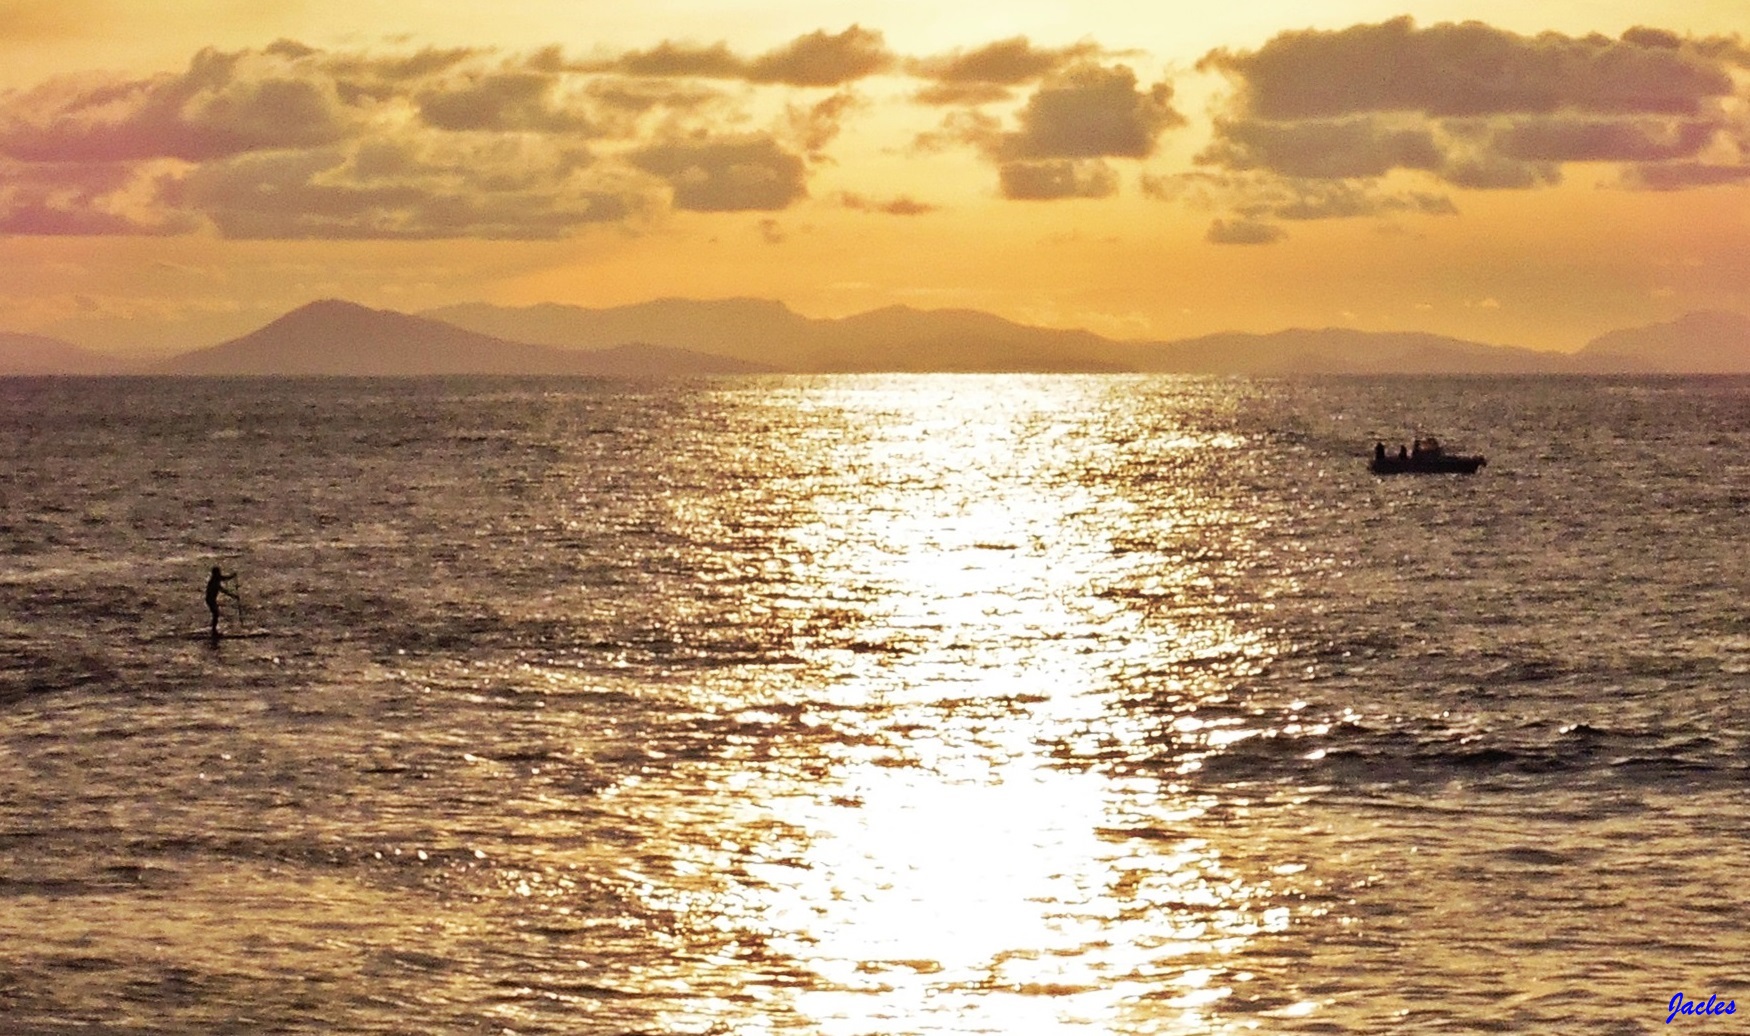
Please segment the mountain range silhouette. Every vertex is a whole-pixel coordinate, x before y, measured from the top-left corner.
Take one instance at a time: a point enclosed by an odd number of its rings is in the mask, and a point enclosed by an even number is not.
[[[777,372],[979,371],[1098,372],[1127,371],[1230,375],[1355,374],[1750,373],[1750,315],[1698,311],[1669,322],[1610,332],[1570,355],[1413,332],[1371,332],[1339,328],[1291,329],[1265,334],[1230,332],[1164,342],[1118,341],[1088,331],[1032,327],[971,309],[921,310],[897,305],[838,319],[806,318],[777,301],[747,298],[696,300],[673,298],[601,309],[552,304],[523,307],[464,304],[409,314],[330,299],[309,303],[246,335],[150,364],[131,364],[42,335],[0,333],[0,374],[150,374],[263,376],[565,375],[639,378]]]

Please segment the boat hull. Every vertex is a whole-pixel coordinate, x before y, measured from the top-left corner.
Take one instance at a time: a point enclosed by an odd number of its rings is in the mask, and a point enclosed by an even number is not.
[[[1370,471],[1378,475],[1413,474],[1473,474],[1480,468],[1486,465],[1486,459],[1481,456],[1439,455],[1435,456],[1407,457],[1402,458],[1391,456],[1376,458],[1370,463]]]

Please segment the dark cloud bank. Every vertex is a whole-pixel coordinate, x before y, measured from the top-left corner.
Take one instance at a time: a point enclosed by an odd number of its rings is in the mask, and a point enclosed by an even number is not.
[[[1305,219],[1299,200],[1335,182],[1355,186],[1377,211],[1450,211],[1452,206],[1378,188],[1382,178],[1406,170],[1448,187],[1467,189],[1527,189],[1559,183],[1569,162],[1617,163],[1623,186],[1662,189],[1742,181],[1750,176],[1750,132],[1742,84],[1750,55],[1736,38],[1686,38],[1655,28],[1633,28],[1618,38],[1550,33],[1526,37],[1476,22],[1418,27],[1407,17],[1379,24],[1280,34],[1255,51],[1215,50],[1197,68],[1227,76],[1234,92],[1214,123],[1213,138],[1197,157],[1206,190],[1212,176],[1227,176],[1227,206],[1249,218]],[[1327,215],[1359,215],[1360,206],[1328,208]],[[1173,193],[1174,185],[1160,179],[1151,184],[1156,193]]]
[[[761,54],[667,41],[645,50],[574,60],[555,47],[516,56],[476,47],[383,54],[327,51],[286,40],[249,52],[200,51],[183,71],[136,79],[73,76],[0,96],[0,234],[181,234],[208,228],[232,238],[556,238],[595,224],[638,224],[669,210],[772,213],[800,202],[845,124],[869,107],[857,84],[876,75],[906,81],[918,110],[941,110],[939,129],[918,138],[915,150],[969,149],[991,166],[993,189],[1018,202],[1102,198],[1120,193],[1127,168],[1146,195],[1218,212],[1208,237],[1219,244],[1279,241],[1284,221],[1457,212],[1448,190],[1530,189],[1560,182],[1569,163],[1614,163],[1624,188],[1668,190],[1750,182],[1750,119],[1744,98],[1750,55],[1736,38],[1686,38],[1643,27],[1616,37],[1515,34],[1478,23],[1417,26],[1406,18],[1340,30],[1282,33],[1254,51],[1213,50],[1196,67],[1231,86],[1190,172],[1147,172],[1164,136],[1187,126],[1170,81],[1149,82],[1096,43],[1046,49],[1020,37],[927,57],[897,55],[873,29],[811,32]],[[916,216],[935,210],[930,201],[837,194],[842,207],[875,215]],[[751,114],[748,91],[781,91],[784,116],[762,127]]]

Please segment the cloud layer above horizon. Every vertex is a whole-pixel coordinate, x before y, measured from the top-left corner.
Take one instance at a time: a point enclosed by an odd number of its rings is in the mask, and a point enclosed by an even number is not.
[[[1735,37],[1682,37],[1658,28],[1634,28],[1620,37],[1516,34],[1477,22],[1420,26],[1404,18],[1338,30],[1282,32],[1255,50],[1214,49],[1181,76],[1219,77],[1225,86],[1207,120],[1180,110],[1183,81],[1139,75],[1144,59],[1088,42],[1052,49],[1018,37],[930,56],[897,55],[872,28],[809,32],[760,54],[670,41],[620,53],[571,58],[558,46],[518,54],[471,47],[390,51],[321,49],[288,40],[244,51],[200,50],[181,71],[131,79],[87,73],[0,95],[0,235],[153,235],[206,233],[234,239],[555,239],[595,226],[645,227],[673,212],[774,214],[805,201],[820,170],[840,162],[843,140],[874,121],[910,126],[904,158],[927,163],[948,152],[970,156],[990,168],[989,190],[1015,203],[1114,198],[1131,182],[1139,195],[1210,212],[1212,243],[1265,245],[1285,237],[1284,221],[1457,213],[1453,192],[1551,188],[1574,163],[1604,164],[1621,188],[1665,191],[1750,182],[1750,50]],[[861,192],[831,191],[821,197],[849,212],[914,217],[937,211],[952,199],[895,196],[875,184]],[[1193,159],[1169,165],[1162,143],[1177,133]]]

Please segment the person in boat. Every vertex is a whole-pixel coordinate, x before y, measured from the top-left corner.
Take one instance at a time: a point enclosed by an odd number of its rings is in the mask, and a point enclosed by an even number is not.
[[[1408,460],[1408,452],[1405,446],[1400,443],[1397,454],[1397,458],[1400,462]]]
[[[1423,452],[1421,439],[1417,438],[1413,442],[1410,454],[1411,459],[1419,460]]]
[[[205,599],[211,615],[211,633],[216,639],[219,635],[219,595],[224,594],[235,600],[239,599],[235,591],[225,585],[237,578],[235,573],[227,574],[223,573],[220,566],[216,565],[212,567],[205,591]]]
[[[1374,452],[1374,458],[1375,462],[1383,462],[1386,458],[1386,449],[1382,441],[1376,441]]]

